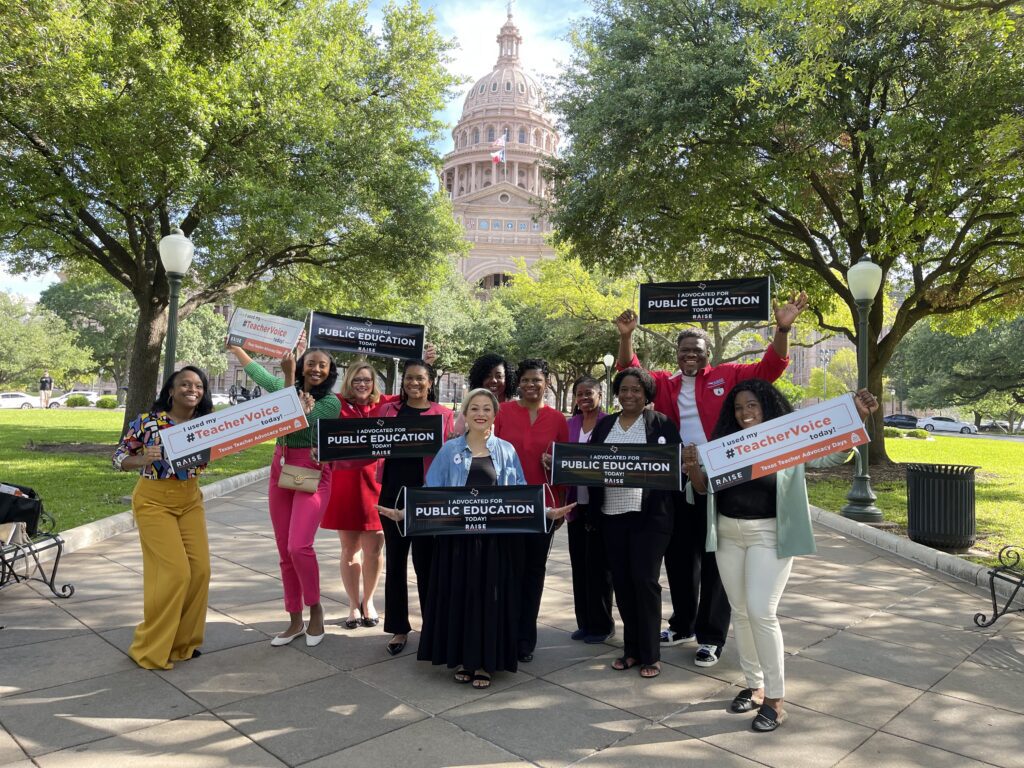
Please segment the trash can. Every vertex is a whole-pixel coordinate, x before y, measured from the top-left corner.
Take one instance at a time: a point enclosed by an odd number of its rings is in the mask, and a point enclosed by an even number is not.
[[[956,552],[966,552],[976,541],[975,492],[975,471],[980,467],[967,465],[953,465],[913,463],[906,465],[907,481],[908,537],[915,542],[939,549]]]

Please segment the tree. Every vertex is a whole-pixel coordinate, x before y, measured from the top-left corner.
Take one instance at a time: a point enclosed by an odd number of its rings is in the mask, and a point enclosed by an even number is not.
[[[108,2],[25,0],[2,11],[4,82],[0,95],[0,255],[13,271],[97,267],[131,292],[137,310],[126,417],[149,404],[157,385],[169,290],[156,245],[176,223],[197,245],[196,259],[186,281],[181,317],[267,277],[298,281],[312,274],[330,291],[358,283],[416,294],[437,258],[459,249],[459,233],[443,195],[428,189],[439,159],[431,146],[442,126],[434,116],[454,79],[444,70],[447,46],[416,2],[386,6],[378,33],[367,22],[365,4],[347,0],[282,3],[271,0],[171,0],[112,0]]]
[[[980,413],[992,413],[995,407],[1004,407],[1003,414],[1020,409],[1024,404],[1024,356],[1020,353],[1024,346],[1024,318],[1017,319],[967,335],[953,335],[923,324],[907,336],[897,356],[896,368],[900,381],[897,391],[905,391],[907,400],[913,407],[930,408],[965,407]]]
[[[0,388],[23,387],[34,390],[43,371],[48,369],[52,377],[58,385],[65,386],[80,375],[93,369],[94,365],[88,350],[80,342],[76,334],[58,317],[44,308],[31,308],[25,300],[4,291],[0,291]]]
[[[89,372],[108,375],[113,379],[119,392],[127,383],[137,318],[137,309],[131,294],[108,279],[96,278],[60,282],[49,287],[41,294],[40,305],[54,313],[76,332],[80,344],[91,351],[94,366]],[[201,367],[211,376],[227,370],[223,343],[227,330],[226,321],[209,307],[200,307],[188,316],[179,327],[177,350],[178,359]]]
[[[882,267],[887,289],[900,299],[885,323],[885,301],[874,302],[867,341],[871,388],[876,394],[899,342],[921,320],[971,311],[976,316],[1002,317],[1019,309],[1024,281],[1024,119],[1019,110],[1024,83],[1024,40],[1005,13],[964,14],[929,5],[870,0],[855,4],[821,0],[680,0],[652,4],[635,0],[601,0],[595,17],[580,24],[574,36],[575,56],[560,81],[555,107],[562,114],[569,151],[551,167],[558,191],[554,220],[559,235],[587,262],[625,271],[638,263],[662,272],[707,269],[725,276],[772,272],[779,284],[807,287],[821,327],[856,341],[856,306],[844,279],[851,264],[868,255]],[[870,455],[886,459],[881,439]],[[846,321],[828,319],[839,308]]]

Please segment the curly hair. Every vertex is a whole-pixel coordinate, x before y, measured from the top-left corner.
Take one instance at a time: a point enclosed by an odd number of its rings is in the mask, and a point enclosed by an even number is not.
[[[676,343],[677,347],[685,338],[694,338],[704,341],[706,349],[710,349],[711,345],[710,337],[705,330],[695,327],[689,327],[680,331],[676,338]]]
[[[716,439],[742,430],[736,419],[735,410],[735,403],[737,395],[741,392],[750,392],[756,397],[760,404],[764,422],[793,412],[793,407],[781,392],[772,384],[760,379],[749,379],[736,384],[728,394],[721,408],[718,420],[712,434],[711,439]]]
[[[199,404],[195,407],[194,417],[205,416],[213,411],[212,395],[206,373],[201,369],[191,365],[187,365],[171,374],[165,382],[151,408],[152,412],[169,411],[172,405],[171,400],[171,391],[178,375],[186,371],[192,372],[198,376],[203,386],[203,394]]]
[[[475,359],[468,374],[468,384],[470,391],[484,387],[484,382],[492,369],[498,366],[502,366],[505,373],[504,401],[513,399],[516,389],[516,375],[509,361],[500,355],[492,353],[486,353]]]
[[[649,404],[654,400],[656,390],[656,386],[653,378],[648,371],[638,367],[629,367],[618,372],[615,376],[612,384],[613,394],[617,396],[623,379],[628,376],[632,376],[638,379],[643,387],[646,399]]]
[[[520,380],[525,372],[531,370],[540,370],[546,380],[550,374],[549,366],[546,360],[538,358],[526,358],[519,362],[516,372],[516,381]]]
[[[324,381],[309,390],[309,394],[317,401],[331,394],[338,377],[338,369],[333,357],[326,351],[322,349],[307,349],[296,362],[295,387],[298,392],[304,391],[305,384],[304,369],[304,361],[310,354],[320,354],[326,356],[329,362],[329,369],[328,374]]]
[[[427,372],[430,383],[427,400],[431,402],[437,402],[437,395],[435,389],[436,378],[436,373],[433,367],[423,359],[410,359],[405,361],[402,367],[401,372],[403,380],[405,375],[409,368],[416,367],[423,367]],[[405,403],[409,397],[402,385],[400,395],[400,402]]]

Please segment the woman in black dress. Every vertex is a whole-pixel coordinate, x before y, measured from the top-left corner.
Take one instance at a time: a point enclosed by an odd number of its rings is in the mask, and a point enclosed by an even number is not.
[[[454,680],[481,689],[488,688],[495,671],[517,672],[517,647],[523,552],[522,536],[503,534],[438,536],[435,543],[426,602],[423,606],[423,627],[417,658],[455,669]],[[434,459],[426,476],[426,487],[471,487],[527,484],[513,445],[490,434],[499,403],[491,391],[481,388],[470,392],[461,408],[467,427],[466,435],[447,441]],[[404,511],[380,507],[381,515],[401,521]],[[557,519],[570,510],[571,506],[548,510],[548,518]]]

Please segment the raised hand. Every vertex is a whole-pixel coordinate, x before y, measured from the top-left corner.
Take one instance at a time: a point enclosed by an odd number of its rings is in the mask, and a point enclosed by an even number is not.
[[[280,361],[281,368],[287,385],[294,381],[294,377],[296,368],[296,359],[294,353],[290,351],[284,354]]]
[[[800,314],[807,308],[809,301],[806,293],[802,291],[798,294],[792,293],[788,302],[781,304],[773,300],[773,309],[775,316],[777,328],[787,329],[791,328]]]
[[[295,348],[295,358],[297,359],[303,355],[307,348],[307,338],[305,328],[300,333],[299,337],[297,340]]]
[[[424,361],[430,365],[433,365],[437,358],[437,350],[434,344],[430,343],[426,343],[424,349]]]
[[[630,336],[635,330],[638,323],[638,315],[631,309],[626,309],[614,321],[621,336]]]
[[[866,389],[860,389],[856,394],[854,400],[858,413],[862,419],[866,419],[870,414],[878,410],[879,404],[874,395]]]

